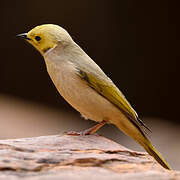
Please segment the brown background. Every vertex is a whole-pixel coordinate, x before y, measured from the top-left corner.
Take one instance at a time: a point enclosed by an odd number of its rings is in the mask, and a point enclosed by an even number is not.
[[[26,43],[16,38],[15,35],[19,33],[26,32],[37,25],[48,23],[58,24],[67,29],[74,39],[103,69],[107,74],[123,92],[141,117],[146,117],[146,124],[157,126],[157,118],[162,119],[158,125],[158,131],[163,130],[159,137],[172,132],[168,128],[162,129],[163,125],[169,122],[173,125],[179,127],[180,122],[179,117],[179,101],[180,97],[179,70],[179,61],[180,57],[179,53],[180,41],[179,33],[180,27],[180,5],[179,1],[172,1],[160,0],[156,1],[132,0],[120,1],[98,0],[55,0],[49,1],[35,0],[28,1],[18,0],[10,1],[0,0],[0,15],[1,19],[0,32],[0,68],[0,94],[12,97],[20,98],[25,102],[29,101],[43,104],[47,107],[55,108],[64,113],[74,111],[58,94],[47,73],[43,59],[36,50]],[[0,133],[1,137],[22,137],[17,135],[4,131],[4,133]],[[20,130],[24,132],[24,136],[40,135],[37,133],[27,135],[27,131],[21,127]],[[178,133],[171,138],[179,145]],[[2,97],[1,102],[1,112],[6,101]],[[0,120],[5,123],[7,119],[2,118],[2,113],[0,113]],[[1,128],[6,127],[1,124]],[[58,132],[53,130],[51,133]],[[13,117],[17,119],[16,114]],[[11,113],[8,110],[7,114]]]
[[[36,25],[47,23],[53,23],[58,24],[66,28],[76,41],[105,71],[125,94],[140,115],[147,115],[168,118],[179,121],[179,93],[180,89],[179,80],[179,49],[180,45],[179,40],[180,14],[178,1],[167,1],[163,0],[155,1],[134,1],[130,0],[126,1],[90,0],[65,1],[53,0],[52,2],[48,1],[5,1],[1,0],[0,5],[1,29],[0,27],[1,41],[0,46],[1,56],[0,65],[1,69],[0,74],[1,79],[0,92],[59,106],[59,103],[66,104],[63,100],[57,97],[51,82],[46,72],[43,59],[34,49],[29,47],[21,41],[16,39],[15,35],[22,32],[26,32]]]

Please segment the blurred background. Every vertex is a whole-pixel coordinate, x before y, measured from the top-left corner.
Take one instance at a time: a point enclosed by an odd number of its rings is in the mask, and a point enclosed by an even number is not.
[[[47,23],[54,23],[66,28],[73,38],[97,63],[122,91],[143,120],[149,126],[153,133],[149,135],[154,144],[170,163],[173,168],[180,170],[180,122],[179,115],[180,85],[179,81],[180,73],[179,69],[180,27],[180,10],[179,12],[180,2],[175,0],[171,1],[161,0],[157,1],[131,0],[121,1],[97,0],[78,0],[74,1],[70,0],[36,1],[27,1],[17,0],[11,1],[0,0],[0,15],[1,19],[0,32],[1,37],[0,50],[0,129],[0,139],[27,137],[62,133],[69,130],[82,130],[95,124],[94,122],[88,121],[84,121],[77,112],[73,109],[61,98],[47,74],[45,65],[42,57],[35,49],[23,41],[16,38],[16,34],[26,32],[33,28],[34,26]],[[142,150],[140,146],[124,135],[116,128],[108,124],[100,130],[99,133],[118,142],[127,147],[136,150]]]

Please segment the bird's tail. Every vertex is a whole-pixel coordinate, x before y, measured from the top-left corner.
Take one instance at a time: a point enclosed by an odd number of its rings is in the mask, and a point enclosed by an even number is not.
[[[155,160],[165,168],[169,170],[171,170],[171,168],[166,161],[162,156],[155,148],[147,138],[146,137],[144,143],[141,142],[137,142],[142,145],[147,152],[152,156],[153,156]]]
[[[148,139],[141,129],[134,126],[134,124],[129,121],[129,124],[126,120],[126,124],[123,124],[122,126],[122,121],[115,121],[114,124],[121,130],[126,134],[132,138],[142,146],[143,146],[146,151],[152,156],[154,157],[154,158],[160,165],[169,170],[171,170],[170,166],[168,164],[164,158],[162,156],[155,148]]]

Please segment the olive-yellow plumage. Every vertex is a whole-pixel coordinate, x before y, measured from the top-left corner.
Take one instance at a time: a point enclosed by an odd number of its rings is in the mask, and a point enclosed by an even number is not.
[[[93,120],[102,124],[102,122],[111,123],[115,125],[126,134],[132,138],[137,142],[144,147],[147,152],[151,155],[166,169],[171,169],[167,163],[163,158],[156,150],[146,136],[144,132],[144,128],[147,128],[139,118],[137,114],[121,92],[110,79],[105,74],[97,64],[76,44],[66,30],[57,25],[49,24],[38,26],[27,33],[21,34],[19,36],[24,38],[36,48],[43,56],[47,67],[48,72],[59,93],[63,96],[65,100],[85,117],[89,119]]]

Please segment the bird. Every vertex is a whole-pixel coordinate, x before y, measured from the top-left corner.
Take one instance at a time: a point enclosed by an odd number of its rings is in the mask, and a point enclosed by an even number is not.
[[[85,118],[98,122],[95,126],[80,133],[76,132],[69,132],[69,135],[90,135],[95,133],[99,129],[106,124],[112,124],[118,127],[123,132],[134,140],[144,148],[160,165],[166,169],[171,170],[171,168],[163,157],[155,148],[150,141],[146,134],[145,129],[149,129],[138,116],[138,115],[123,94],[108,76],[103,71],[85,52],[72,38],[68,32],[65,29],[58,25],[52,24],[44,24],[35,27],[28,32],[19,34],[17,36],[26,40],[38,50],[45,60],[47,71],[50,77],[61,96],[75,109]]]

